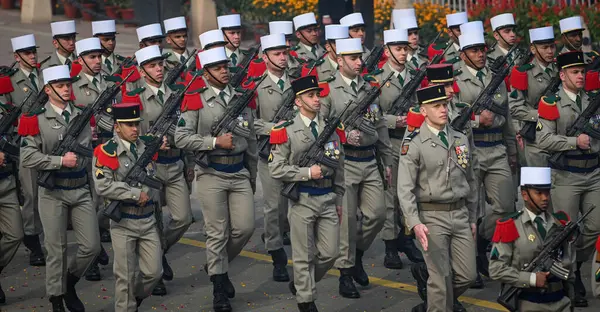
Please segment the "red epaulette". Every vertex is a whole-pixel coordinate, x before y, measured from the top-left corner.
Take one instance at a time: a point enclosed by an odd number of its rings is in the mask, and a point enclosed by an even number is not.
[[[111,153],[106,151],[104,147],[107,143],[96,146],[94,150],[94,155],[96,158],[96,167],[107,167],[113,170],[117,170],[119,167],[119,163],[116,151],[114,151]]]
[[[185,94],[181,104],[181,113],[185,112],[189,110],[193,111],[195,110],[199,110],[203,108],[203,104],[201,96],[201,92],[197,90],[194,91],[190,92],[188,92]]]
[[[460,89],[456,81],[456,79],[453,83],[453,89],[455,93],[460,93]]]
[[[408,126],[410,132],[414,131],[414,129],[419,128],[420,128],[424,121],[425,117],[421,114],[419,110],[412,106],[407,115],[407,121],[406,119],[407,128]]]
[[[325,97],[329,95],[330,91],[329,84],[326,82],[319,82],[319,87],[322,88],[322,89],[319,95],[321,97]]]
[[[259,77],[263,75],[265,73],[266,69],[266,64],[262,59],[258,59],[253,61],[249,65],[247,77]]]
[[[586,72],[585,84],[584,88],[586,92],[593,91],[600,89],[600,79],[599,72],[595,70],[590,70]]]
[[[442,50],[437,49],[434,47],[435,43],[433,43],[429,45],[427,53],[429,59],[431,62],[435,56],[440,55],[444,53],[444,52],[443,48]]]
[[[570,222],[571,219],[567,213],[563,211],[558,211],[552,214],[554,218],[558,220],[559,223],[563,226]]]
[[[289,123],[289,121],[283,123],[279,125],[274,126],[271,130],[270,137],[270,144],[282,144],[287,142],[288,141],[288,137],[286,127]]]
[[[289,55],[291,55],[293,57],[297,58],[299,57],[297,52],[292,50],[289,51]]]
[[[135,65],[131,65],[130,67],[123,67],[121,75],[121,79],[124,79],[129,73],[133,71],[133,73],[128,79],[126,82],[134,82],[140,79],[141,77],[137,68]],[[122,84],[125,85],[125,82]]]
[[[557,120],[560,116],[560,114],[556,102],[558,100],[556,96],[545,96],[540,99],[538,106],[538,113],[541,118],[548,120]]]
[[[378,68],[381,69],[386,63],[388,59],[386,55],[384,54],[383,54],[380,59],[378,63]]]
[[[336,132],[339,138],[340,138],[340,142],[345,145],[347,141],[345,131],[345,127],[341,121],[336,129]]]
[[[301,72],[301,77],[305,77],[309,75],[310,68],[310,66],[308,66],[308,63],[306,63],[302,65]],[[312,72],[310,74],[311,75],[316,77],[318,82],[319,77],[318,76],[318,71],[315,67]]]
[[[527,90],[528,86],[528,78],[527,71],[519,71],[518,66],[514,66],[510,75],[510,85],[516,89],[519,90],[523,91]]]
[[[1,76],[0,79],[0,94],[6,94],[10,93],[14,91],[14,88],[11,81],[9,76]]]
[[[40,132],[38,118],[39,117],[35,114],[31,115],[27,114],[23,114],[20,118],[18,128],[18,134],[21,136],[34,136],[39,134]]]
[[[509,243],[514,242],[518,237],[519,239],[519,234],[517,229],[513,218],[508,218],[506,219],[501,219],[496,221],[496,228],[492,240],[493,243]]]
[[[131,95],[128,94],[128,92],[122,92],[122,103],[139,103],[140,105],[140,110],[143,110],[143,105],[140,97],[139,94]]]
[[[72,78],[76,77],[80,73],[82,69],[82,65],[77,61],[75,61],[71,63],[70,73],[70,77]]]

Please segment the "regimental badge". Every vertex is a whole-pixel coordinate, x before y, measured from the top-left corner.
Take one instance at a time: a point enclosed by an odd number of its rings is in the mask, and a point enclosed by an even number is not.
[[[528,236],[528,240],[532,242],[534,242],[536,238],[537,237],[533,234],[531,234]]]
[[[268,162],[271,163],[273,160],[273,153],[270,153],[268,158]]]
[[[238,123],[239,126],[244,128],[248,128],[249,124],[248,120],[247,119],[247,114],[243,113],[245,114],[240,115],[237,117]]]
[[[541,131],[543,128],[543,126],[541,122],[539,121],[538,120],[536,127],[536,131]]]
[[[28,87],[24,87],[23,90],[26,94],[29,90],[29,88]]]
[[[464,145],[455,146],[455,150],[457,157],[457,161],[459,165],[463,168],[466,168],[469,163],[469,151],[467,146],[463,144]]]
[[[95,172],[96,179],[103,179],[105,177],[102,170],[99,168],[97,168]]]
[[[368,107],[367,111],[364,116],[364,118],[372,122],[375,122],[379,120],[379,115],[380,109],[378,104],[374,103]]]
[[[599,130],[600,126],[600,115],[595,115],[591,117],[589,121],[590,127],[594,129],[595,130]]]
[[[324,145],[324,147],[325,155],[330,158],[335,159],[339,159],[340,155],[339,145],[338,141],[331,141]]]

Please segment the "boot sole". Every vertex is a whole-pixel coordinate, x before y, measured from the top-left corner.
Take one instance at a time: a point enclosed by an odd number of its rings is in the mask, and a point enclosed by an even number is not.
[[[290,281],[290,277],[289,276],[285,276],[277,277],[273,276],[273,280],[277,282],[288,282]]]
[[[360,294],[359,293],[355,294],[346,294],[340,293],[341,296],[345,298],[353,299],[357,299],[360,298]]]

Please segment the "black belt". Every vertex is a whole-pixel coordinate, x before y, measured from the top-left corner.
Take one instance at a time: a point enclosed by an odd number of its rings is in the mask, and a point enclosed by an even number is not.
[[[356,146],[345,144],[347,145],[343,145],[344,149],[344,156],[345,160],[353,161],[358,162],[367,162],[371,161],[375,159],[375,148],[373,145],[365,146]]]

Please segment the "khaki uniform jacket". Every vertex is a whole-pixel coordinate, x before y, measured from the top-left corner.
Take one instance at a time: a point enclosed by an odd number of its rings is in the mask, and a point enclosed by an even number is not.
[[[41,65],[41,68],[40,68],[42,71],[47,68],[52,66],[61,65],[66,65],[59,60],[57,53],[58,53],[55,49],[50,55],[50,59],[49,59]],[[72,62],[76,60],[77,59],[75,55],[74,54],[70,56]]]
[[[227,105],[233,101],[233,97],[241,95],[233,90],[233,96],[227,104],[222,102],[221,98],[213,91],[211,87],[202,90],[201,97],[203,107],[197,110],[188,110],[182,113],[175,134],[175,143],[178,148],[191,151],[209,151],[209,156],[229,155],[244,154],[244,160],[246,168],[236,173],[225,173],[217,171],[212,168],[203,168],[196,166],[197,174],[212,174],[223,178],[240,177],[249,178],[251,183],[255,183],[257,174],[257,157],[256,138],[253,114],[251,107],[246,108],[238,118],[241,126],[251,129],[249,139],[233,135],[234,150],[229,150],[221,149],[212,145],[215,137],[211,135],[212,126],[216,124],[226,111]],[[205,85],[209,86],[208,81]]]
[[[181,63],[181,61],[176,55],[173,51],[173,50],[169,48],[165,48],[164,50],[163,48],[163,54],[167,54],[168,56],[165,61],[165,65],[171,69]],[[195,64],[195,58],[193,57],[188,60],[188,61],[186,65],[186,68],[192,64]],[[186,51],[188,56],[189,56],[191,52],[187,48]]]
[[[412,229],[415,225],[421,224],[419,212],[419,203],[454,203],[464,199],[469,212],[469,223],[475,223],[476,219],[478,191],[477,178],[474,172],[472,157],[472,152],[467,136],[447,126],[446,129],[449,148],[444,145],[440,138],[431,131],[425,122],[422,127],[409,135],[404,139],[399,162],[397,191],[399,200],[408,228]]]
[[[379,97],[379,104],[384,112],[384,116],[387,128],[391,130],[396,128],[396,116],[387,114],[394,102],[401,94],[404,86],[410,83],[413,78],[413,73],[409,68],[404,79],[404,84],[401,84],[397,74],[393,77],[383,86],[381,94]],[[383,81],[393,70],[388,60],[376,76],[378,81]],[[416,101],[416,97],[411,103],[414,104]],[[402,137],[403,133],[399,133],[400,137]]]
[[[302,159],[304,155],[316,141],[309,127],[306,126],[298,113],[294,119],[286,127],[285,125],[288,138],[287,142],[273,146],[269,166],[270,171],[273,178],[278,179],[284,182],[298,182],[311,186],[321,180],[311,180],[309,173],[309,167],[300,167],[297,165]],[[331,136],[329,141],[324,148],[328,151],[327,147],[328,143],[335,144],[339,147],[339,154],[336,155],[331,149],[331,157],[339,161],[339,167],[335,170],[324,165],[321,166],[323,177],[331,179],[337,196],[336,201],[336,206],[344,206],[343,197],[345,189],[344,170],[344,160],[342,144],[335,131]],[[322,117],[318,115],[319,134],[323,131],[326,124]]]
[[[37,89],[33,88],[31,81],[25,74],[20,68],[10,77],[11,81],[14,91],[7,96],[5,96],[5,101],[13,103],[13,105],[21,105],[21,104],[29,94],[31,92],[35,92],[29,99],[27,104],[33,103],[36,97],[43,88],[43,78],[41,74],[41,70],[36,70],[37,82],[36,80]],[[29,107],[24,107],[23,110],[24,112],[28,111]]]
[[[114,52],[108,57],[111,61],[111,69],[113,70],[109,70],[108,67],[104,61],[102,61],[102,69],[101,73],[104,75],[111,75],[115,73],[119,68],[122,64],[125,59],[123,56],[116,54]]]
[[[337,64],[337,60],[334,60],[334,63],[336,63],[336,66],[333,65],[329,58],[329,56],[324,56],[323,61],[320,65],[317,65],[313,72],[316,71],[318,75],[319,80],[324,81],[335,75],[338,71]]]
[[[329,116],[336,116],[341,113],[350,101],[353,101],[352,105],[345,114],[349,114],[357,105],[356,101],[365,95],[370,86],[359,74],[358,79],[357,90],[358,94],[356,96],[350,86],[346,84],[338,71],[331,81],[328,82],[330,91],[329,95],[322,99],[321,113],[323,118],[329,118]],[[373,122],[377,131],[376,136],[370,136],[361,132],[360,137],[360,146],[367,146],[376,145],[381,155],[384,166],[391,166],[393,160],[391,143],[383,114],[378,103],[375,102],[370,105],[365,117]],[[347,132],[355,129],[349,129],[349,125],[345,125]]]
[[[446,44],[450,44],[451,46],[446,53],[443,58],[445,61],[445,63],[453,64],[453,69],[456,70],[460,69],[461,67],[460,51],[457,49],[452,40],[451,40],[446,43]]]
[[[281,105],[283,105],[284,95],[285,92],[291,89],[290,77],[286,77],[284,84],[284,90],[282,91],[276,83],[268,76],[257,89],[258,96],[256,98],[257,109],[254,111],[256,115],[254,121],[254,130],[257,136],[269,136],[275,124],[271,122]]]
[[[311,50],[306,49],[304,45],[305,44],[297,43],[299,44],[292,48],[298,55],[298,57],[306,61],[312,60],[316,60],[322,55],[327,52],[326,51],[321,45],[317,44],[316,47],[316,55],[311,52]]]
[[[93,84],[83,72],[74,79],[72,87],[75,98],[75,102],[79,105],[83,105],[87,106],[92,104],[106,88],[106,83],[99,73],[95,78],[98,79],[97,86]]]
[[[417,65],[419,66],[415,66],[412,59],[410,60],[407,59],[406,65],[409,69],[414,70],[420,68],[422,64],[427,64],[428,62],[428,58],[425,50],[425,54],[424,54],[422,47],[419,46],[413,55],[413,59],[415,56],[417,59]]]
[[[61,166],[61,159],[62,155],[51,155],[52,150],[60,143],[67,129],[67,124],[63,117],[57,114],[48,101],[45,106],[37,115],[40,133],[33,136],[25,136],[22,140],[20,155],[20,160],[24,168],[32,168],[39,171],[46,170],[50,170],[62,173],[79,172],[86,169],[91,159],[78,155],[76,168],[67,168]],[[78,135],[78,140],[81,145],[91,148],[92,139],[91,128],[85,127],[83,131]],[[73,123],[81,113],[81,109],[71,104],[71,112],[70,123]]]
[[[524,209],[512,215],[519,237],[513,242],[508,243],[498,242],[494,243],[490,257],[489,267],[490,277],[503,283],[512,286],[522,288],[530,288],[530,278],[532,273],[523,270],[525,264],[529,264],[540,252],[543,248],[545,242],[549,240],[560,231],[563,226],[560,223],[552,214],[546,212],[545,217],[546,239],[543,240],[537,229],[537,226]],[[572,264],[575,262],[575,255],[572,244],[567,241],[562,245],[562,252],[561,265],[565,268],[573,272]],[[570,279],[574,277],[571,273]]]
[[[537,106],[544,90],[548,87],[553,77],[550,77],[541,67],[536,57],[530,65],[524,65],[519,69],[527,70],[527,90],[523,91],[515,88],[511,86],[511,92],[509,98],[509,103],[510,111],[514,121],[530,121],[537,122],[538,118]],[[553,63],[548,66],[552,69],[553,75],[559,73],[555,63]]]

